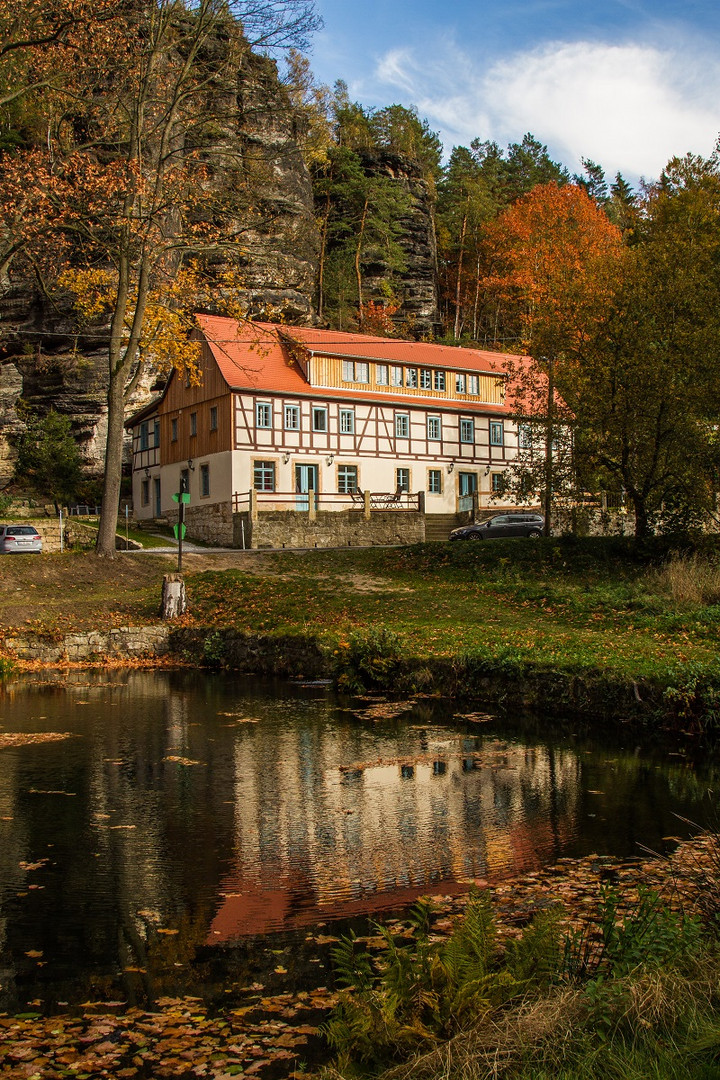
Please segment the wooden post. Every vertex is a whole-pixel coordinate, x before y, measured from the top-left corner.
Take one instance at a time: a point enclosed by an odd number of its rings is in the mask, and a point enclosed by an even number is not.
[[[369,521],[371,516],[371,494],[369,489],[365,489],[363,494],[364,498],[364,519]]]
[[[187,599],[184,579],[180,573],[170,573],[163,576],[161,608],[160,615],[165,620],[176,618],[186,613],[187,609]]]
[[[257,493],[254,488],[249,490],[249,514],[251,522],[256,522],[258,519],[258,506]]]

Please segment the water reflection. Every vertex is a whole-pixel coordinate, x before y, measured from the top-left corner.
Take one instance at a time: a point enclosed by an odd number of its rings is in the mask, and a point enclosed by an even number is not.
[[[197,982],[208,947],[255,940],[257,935],[292,930],[325,920],[397,907],[424,892],[455,892],[474,880],[492,880],[566,856],[594,851],[636,855],[638,841],[657,848],[678,826],[673,810],[698,820],[704,793],[715,777],[648,755],[524,733],[507,721],[470,726],[449,724],[447,706],[423,704],[400,719],[359,723],[323,688],[256,687],[250,682],[190,674],[134,672],[11,682],[2,690],[2,731],[69,733],[67,739],[0,750],[0,1002],[122,993],[123,1000],[151,1000],[156,992],[182,992]]]

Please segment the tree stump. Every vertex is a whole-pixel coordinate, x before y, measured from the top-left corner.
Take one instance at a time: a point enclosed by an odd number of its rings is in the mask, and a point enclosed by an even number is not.
[[[177,573],[170,573],[163,576],[161,608],[160,613],[163,620],[169,620],[183,615],[187,610],[187,600],[184,580],[182,575]]]

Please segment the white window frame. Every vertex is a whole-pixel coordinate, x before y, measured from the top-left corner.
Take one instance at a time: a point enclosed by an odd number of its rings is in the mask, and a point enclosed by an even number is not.
[[[394,387],[403,387],[403,367],[394,365],[390,369],[390,375],[391,385]]]
[[[446,375],[444,370],[434,370],[434,381],[433,383],[435,392],[445,392],[446,388]]]
[[[466,377],[464,373],[455,373],[455,387],[456,393],[461,394],[466,394]]]
[[[468,376],[468,393],[477,396],[479,393],[479,376],[472,374]]]
[[[409,493],[410,487],[410,469],[406,467],[400,467],[395,469],[396,475],[396,490],[400,490],[404,493]]]
[[[276,488],[276,462],[262,459],[253,460],[253,489],[257,491],[268,492],[275,492]],[[270,480],[270,486],[266,486],[265,481],[268,477]],[[259,486],[258,483],[259,478],[263,481]]]
[[[470,417],[460,417],[459,439],[461,444],[474,445],[475,441],[475,423],[474,418]]]
[[[346,382],[354,382],[355,380],[354,362],[350,360],[342,360],[342,380]]]
[[[365,384],[369,383],[369,363],[364,361],[359,361],[355,363],[355,381],[361,383]]]
[[[358,466],[343,464],[338,466],[337,475],[337,489],[339,494],[348,494],[358,492]]]
[[[285,430],[298,431],[301,429],[301,410],[299,405],[293,404],[284,404],[284,426]],[[292,423],[290,418],[292,418]]]
[[[355,413],[354,409],[348,408],[341,408],[339,411],[339,430],[340,434],[355,434]]]
[[[408,439],[410,438],[410,417],[408,413],[395,413],[395,438]]]
[[[376,384],[385,386],[389,385],[388,365],[384,364],[376,364]]]
[[[427,415],[427,439],[430,441],[442,441],[442,421],[440,415]]]
[[[420,389],[428,390],[432,389],[432,370],[428,368],[420,368],[419,383]]]
[[[518,440],[518,448],[525,450],[532,449],[533,443],[531,425],[524,423],[519,423],[517,428]]]
[[[313,432],[326,434],[328,431],[328,411],[327,406],[312,406],[312,428]],[[322,425],[318,425],[318,420],[322,415]]]
[[[273,412],[272,403],[266,402],[256,402],[256,427],[259,429],[268,430],[272,429]]]
[[[427,480],[427,490],[429,494],[442,494],[442,469],[428,469]]]
[[[412,389],[416,389],[418,385],[418,374],[416,368],[407,368],[405,372],[405,386]]]

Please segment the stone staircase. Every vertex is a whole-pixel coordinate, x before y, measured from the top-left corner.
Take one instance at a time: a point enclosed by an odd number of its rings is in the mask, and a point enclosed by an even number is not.
[[[425,517],[425,536],[426,542],[434,542],[447,541],[451,530],[458,527],[458,521],[455,514],[432,514]]]

